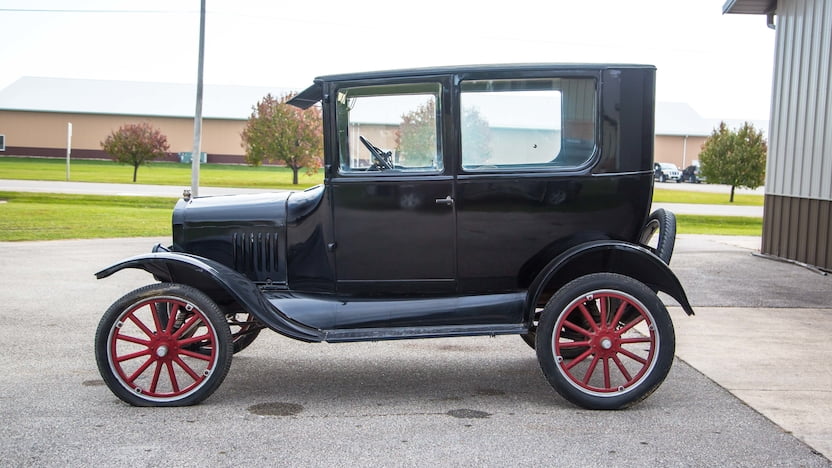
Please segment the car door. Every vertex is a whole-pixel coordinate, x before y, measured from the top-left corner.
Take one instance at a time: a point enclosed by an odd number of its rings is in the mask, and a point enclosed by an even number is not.
[[[426,80],[409,80],[392,84],[365,82],[340,85],[333,93],[336,132],[334,162],[328,182],[331,190],[334,228],[334,249],[338,294],[381,297],[446,294],[456,291],[455,209],[452,177],[443,158],[443,117],[448,86],[440,78]]]

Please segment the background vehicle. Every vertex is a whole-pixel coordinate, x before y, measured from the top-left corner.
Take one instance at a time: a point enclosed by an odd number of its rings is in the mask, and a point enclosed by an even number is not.
[[[679,182],[701,183],[706,180],[700,177],[700,168],[699,164],[693,164],[685,168],[680,177]]]
[[[306,343],[517,334],[535,348],[544,375],[564,398],[585,408],[620,409],[644,399],[664,381],[673,360],[675,339],[671,320],[656,291],[665,291],[693,314],[682,287],[668,266],[675,238],[675,217],[662,209],[650,214],[653,183],[652,159],[655,68],[649,66],[529,65],[451,67],[323,76],[289,103],[304,108],[321,104],[324,129],[325,183],[301,192],[184,199],[173,209],[173,245],[124,260],[97,273],[100,279],[128,267],[148,270],[160,282],[126,294],[105,313],[96,332],[96,359],[105,382],[118,397],[131,404],[166,406],[194,404],[209,396],[225,378],[233,354],[247,347],[264,327]]]
[[[677,166],[671,163],[654,163],[654,179],[660,182],[674,181],[679,182],[682,175]]]

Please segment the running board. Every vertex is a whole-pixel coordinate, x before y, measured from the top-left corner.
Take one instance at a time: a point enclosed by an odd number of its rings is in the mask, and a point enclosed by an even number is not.
[[[521,324],[501,325],[448,326],[428,327],[373,328],[334,330],[323,330],[324,341],[332,343],[341,342],[375,341],[405,339],[474,336],[490,336],[510,334],[523,334],[528,332],[528,328]]]

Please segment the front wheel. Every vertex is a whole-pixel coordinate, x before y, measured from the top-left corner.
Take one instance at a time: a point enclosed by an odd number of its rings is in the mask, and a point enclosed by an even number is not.
[[[233,348],[231,334],[225,317],[217,306],[207,295],[192,287],[180,284],[160,283],[143,287],[129,293],[114,303],[104,314],[97,329],[95,339],[95,353],[99,371],[110,390],[123,401],[136,406],[185,406],[199,403],[215,391],[227,375],[231,363]]]
[[[639,402],[656,390],[666,377],[672,364],[675,350],[675,338],[671,319],[664,305],[650,288],[632,278],[612,273],[597,273],[581,277],[569,283],[552,296],[543,311],[537,331],[536,349],[539,363],[547,379],[560,395],[574,404],[589,409],[621,409]],[[572,358],[576,349],[583,352]]]

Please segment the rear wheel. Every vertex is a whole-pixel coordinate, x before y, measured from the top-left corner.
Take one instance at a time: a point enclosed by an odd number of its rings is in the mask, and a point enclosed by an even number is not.
[[[217,306],[207,295],[192,287],[179,284],[161,283],[143,287],[129,293],[114,303],[104,314],[97,329],[95,339],[95,352],[99,371],[110,390],[123,401],[138,406],[184,406],[199,403],[215,391],[227,375],[232,360],[232,339],[225,317]]]
[[[641,401],[655,391],[668,374],[675,353],[675,338],[671,319],[665,307],[653,291],[643,284],[629,277],[610,273],[597,273],[578,278],[560,289],[548,302],[542,314],[537,332],[536,348],[540,365],[547,379],[560,395],[574,404],[589,409],[621,409]],[[570,357],[576,350],[582,350],[578,356]]]

